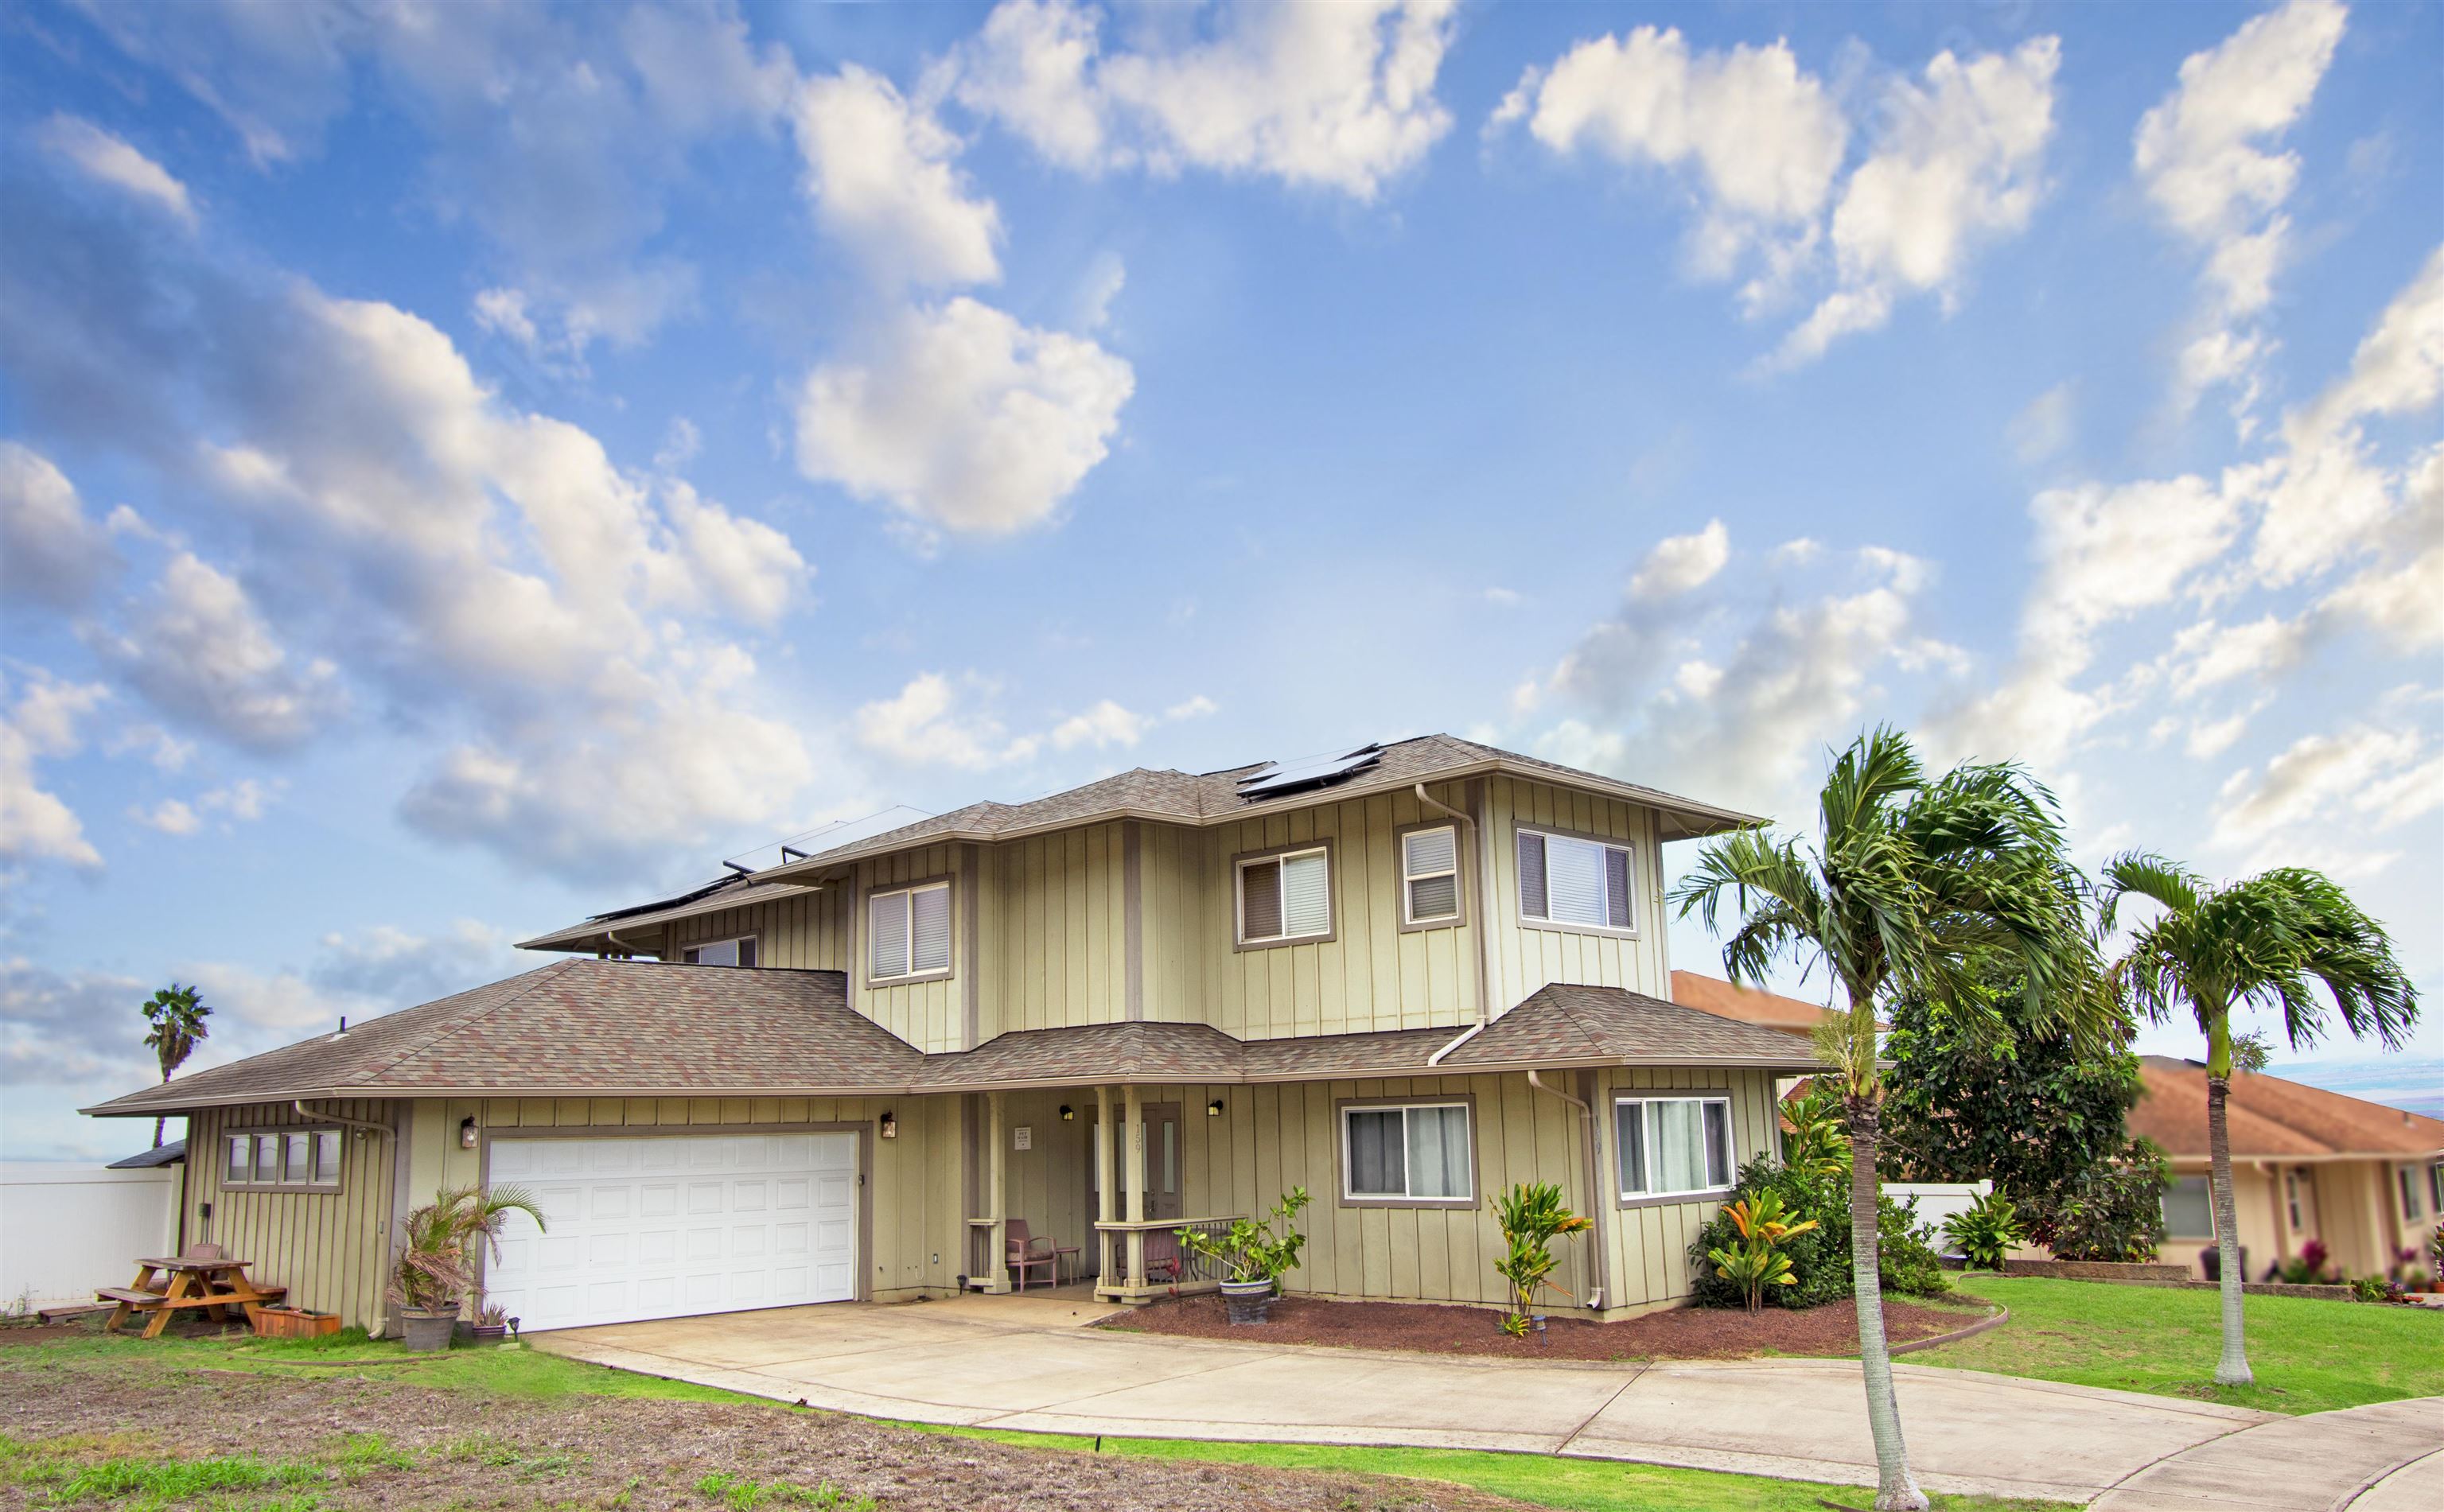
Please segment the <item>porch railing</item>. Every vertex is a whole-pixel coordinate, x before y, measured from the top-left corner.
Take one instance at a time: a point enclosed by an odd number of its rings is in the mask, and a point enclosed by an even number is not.
[[[1121,1220],[1096,1224],[1099,1257],[1098,1298],[1130,1303],[1216,1290],[1222,1278],[1221,1267],[1171,1237],[1183,1228],[1218,1238],[1239,1218],[1239,1214],[1169,1219]]]

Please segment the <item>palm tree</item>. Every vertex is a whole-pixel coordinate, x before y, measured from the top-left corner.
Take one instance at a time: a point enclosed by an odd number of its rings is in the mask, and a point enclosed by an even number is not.
[[[2162,912],[2134,932],[2126,951],[2112,968],[2113,986],[2157,1023],[2172,1017],[2176,1005],[2185,1003],[2208,1042],[2208,1108],[2212,1199],[2217,1235],[2222,1309],[2222,1349],[2214,1378],[2222,1386],[2245,1386],[2253,1380],[2244,1346],[2243,1278],[2236,1242],[2227,1117],[2230,1079],[2235,1065],[2263,1064],[2263,1043],[2231,1034],[2231,1010],[2241,1005],[2278,1008],[2287,1041],[2295,1050],[2313,1044],[2325,1030],[2324,1008],[2309,984],[2322,983],[2353,1038],[2375,1035],[2388,1051],[2406,1042],[2417,1013],[2416,993],[2397,963],[2386,931],[2325,876],[2307,869],[2279,868],[2217,889],[2163,857],[2133,851],[2116,857],[2105,867],[2101,922],[2110,932],[2123,898],[2134,895],[2157,903]]]
[[[1711,931],[1728,900],[1741,917],[1722,954],[1731,980],[1758,984],[1776,960],[1825,966],[1847,998],[1818,1031],[1818,1052],[1841,1094],[1851,1151],[1851,1247],[1864,1382],[1879,1472],[1879,1512],[1927,1507],[1907,1464],[1881,1312],[1878,1252],[1879,1073],[1877,1010],[1907,991],[1959,1005],[1997,1039],[2021,1029],[2065,1028],[2083,1042],[2103,1037],[2118,1018],[2083,915],[2083,883],[2064,858],[2059,815],[2051,795],[2013,765],[1967,765],[1930,778],[1904,735],[1882,727],[1836,756],[1820,798],[1819,832],[1805,839],[1747,829],[1713,841],[1673,894],[1683,918],[1694,912]],[[1999,997],[1972,990],[1979,959],[2006,955],[2019,969],[2022,992]]]
[[[157,992],[140,1008],[150,1026],[142,1042],[156,1051],[164,1085],[210,1032],[204,1022],[213,1011],[200,1001],[198,987],[173,983]],[[157,1116],[154,1148],[162,1146],[166,1116]]]

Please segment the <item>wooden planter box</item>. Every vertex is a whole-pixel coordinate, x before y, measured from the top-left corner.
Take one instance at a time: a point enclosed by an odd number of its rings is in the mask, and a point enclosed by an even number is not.
[[[303,1337],[336,1334],[341,1326],[340,1315],[287,1307],[263,1307],[256,1310],[253,1325],[255,1336],[262,1337]]]

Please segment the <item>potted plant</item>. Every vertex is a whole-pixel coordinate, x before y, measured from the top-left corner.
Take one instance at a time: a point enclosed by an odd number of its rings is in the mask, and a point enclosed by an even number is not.
[[[1563,1205],[1561,1189],[1557,1184],[1522,1183],[1496,1199],[1496,1222],[1509,1248],[1493,1266],[1511,1289],[1513,1307],[1502,1319],[1501,1328],[1513,1337],[1525,1337],[1533,1327],[1541,1336],[1544,1319],[1531,1311],[1537,1291],[1547,1286],[1560,1263],[1549,1247],[1554,1237],[1572,1237],[1592,1228],[1592,1220],[1576,1214]]]
[[[1291,1226],[1292,1218],[1311,1200],[1305,1187],[1297,1187],[1285,1195],[1260,1222],[1238,1218],[1219,1238],[1196,1229],[1176,1229],[1176,1237],[1184,1251],[1213,1262],[1225,1272],[1219,1284],[1231,1324],[1260,1324],[1268,1319],[1271,1301],[1279,1293],[1281,1277],[1297,1264],[1306,1237]]]
[[[499,1232],[510,1211],[525,1211],[543,1228],[546,1219],[533,1196],[512,1186],[487,1189],[473,1185],[438,1191],[434,1202],[411,1210],[402,1223],[403,1243],[395,1265],[391,1296],[400,1306],[407,1346],[413,1353],[447,1349],[466,1299],[476,1290],[474,1264],[488,1246],[496,1255]]]
[[[510,1321],[504,1308],[497,1304],[487,1302],[480,1291],[472,1300],[472,1321],[469,1326],[470,1338],[475,1343],[497,1343],[506,1339],[510,1328]]]

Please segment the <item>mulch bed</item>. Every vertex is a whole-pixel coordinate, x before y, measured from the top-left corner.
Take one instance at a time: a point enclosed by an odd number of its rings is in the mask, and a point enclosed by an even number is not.
[[[1213,1509],[1217,1512],[1527,1512],[1525,1504],[1457,1486],[1375,1477],[1031,1448],[898,1428],[859,1418],[763,1405],[593,1397],[533,1400],[437,1390],[336,1373],[306,1377],[179,1367],[144,1358],[145,1343],[130,1340],[124,1359],[46,1361],[33,1350],[0,1358],[0,1421],[8,1437],[89,1463],[138,1456],[179,1459],[248,1453],[325,1466],[310,1488],[311,1505],[332,1512],[369,1512],[370,1508],[620,1508],[627,1512],[676,1512],[786,1503],[790,1499],[697,1487],[712,1473],[810,1490],[823,1484],[876,1499],[883,1512],[1133,1512],[1137,1509]],[[47,1492],[21,1484],[0,1464],[0,1508],[41,1505]],[[347,1435],[379,1433],[385,1456],[350,1455]]]
[[[1602,1360],[1684,1358],[1739,1358],[1764,1355],[1856,1356],[1859,1347],[1854,1305],[1847,1300],[1802,1312],[1768,1307],[1753,1315],[1740,1310],[1678,1308],[1618,1322],[1551,1318],[1544,1342],[1502,1334],[1496,1313],[1481,1309],[1424,1303],[1324,1300],[1292,1297],[1274,1301],[1270,1320],[1261,1325],[1231,1325],[1218,1295],[1168,1300],[1099,1323],[1100,1327],[1259,1343],[1353,1347],[1529,1358]],[[1974,1322],[1983,1312],[1924,1306],[1886,1300],[1884,1313],[1889,1339],[1898,1344],[1956,1330]]]

